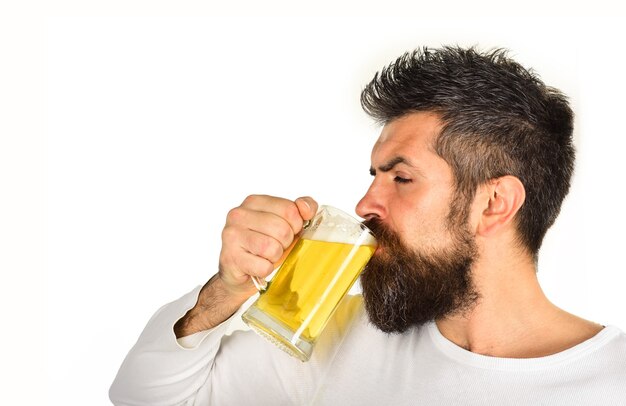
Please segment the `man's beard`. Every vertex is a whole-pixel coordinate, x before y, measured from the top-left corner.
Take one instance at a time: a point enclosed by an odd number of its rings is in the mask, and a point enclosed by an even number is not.
[[[458,230],[454,231],[450,245],[436,252],[429,253],[407,247],[401,240],[398,234],[391,230],[376,217],[363,222],[377,238],[381,251],[376,252],[361,275],[361,282],[365,307],[371,323],[384,332],[393,333],[405,332],[411,326],[418,326],[430,321],[462,312],[471,308],[478,298],[471,276],[471,265],[477,257],[477,250],[473,239],[464,221]]]

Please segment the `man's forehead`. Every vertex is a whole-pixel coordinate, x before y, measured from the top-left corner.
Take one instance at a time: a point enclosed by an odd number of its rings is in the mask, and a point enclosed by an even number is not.
[[[431,112],[416,112],[405,115],[390,122],[383,127],[381,134],[378,139],[373,148],[372,155],[372,160],[378,155],[386,156],[391,155],[412,155],[430,152],[434,153],[433,148],[434,142],[440,131],[442,124],[438,115]]]

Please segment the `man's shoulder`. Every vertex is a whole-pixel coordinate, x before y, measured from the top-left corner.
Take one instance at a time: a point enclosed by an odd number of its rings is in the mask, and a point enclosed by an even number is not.
[[[590,350],[597,353],[597,355],[612,361],[611,364],[621,364],[621,370],[626,376],[626,333],[618,327],[609,325],[607,326],[592,339],[594,345],[590,345]]]

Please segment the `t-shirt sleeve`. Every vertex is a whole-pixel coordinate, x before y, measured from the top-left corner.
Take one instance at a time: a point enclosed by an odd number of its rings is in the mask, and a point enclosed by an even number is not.
[[[210,382],[209,378],[222,338],[241,328],[243,324],[237,321],[241,315],[241,309],[221,324],[209,330],[199,332],[190,336],[176,339],[173,328],[175,323],[191,309],[197,301],[201,286],[197,288],[179,299],[160,308],[150,319],[136,343],[125,358],[109,391],[110,400],[116,405],[178,405],[197,404],[198,399],[205,397]]]
[[[309,404],[325,378],[352,317],[355,300],[348,300],[336,314],[318,343],[310,361],[304,363],[288,355],[249,329],[241,319],[241,315],[256,296],[251,297],[234,315],[218,326],[177,340],[173,330],[175,324],[197,301],[201,285],[181,298],[160,308],[150,319],[136,343],[125,358],[109,391],[109,397],[115,406],[201,405],[224,404],[272,404],[276,405]]]

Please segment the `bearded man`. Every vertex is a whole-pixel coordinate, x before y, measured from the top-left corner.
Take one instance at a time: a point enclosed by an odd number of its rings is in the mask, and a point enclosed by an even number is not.
[[[361,101],[366,112],[384,126],[372,151],[370,172],[373,182],[355,210],[377,237],[380,245],[361,276],[363,295],[348,297],[336,312],[308,364],[289,357],[251,332],[231,328],[243,303],[257,291],[250,279],[269,275],[302,228],[317,210],[317,203],[310,196],[291,200],[255,194],[229,212],[223,233],[219,272],[204,285],[158,310],[123,363],[109,394],[116,405],[367,404],[515,405],[626,404],[626,335],[617,328],[584,320],[553,305],[543,293],[537,279],[537,256],[546,232],[554,222],[569,188],[574,165],[573,115],[565,96],[499,50],[484,53],[472,48],[446,47],[433,50],[424,48],[404,55],[378,73],[362,92]]]

